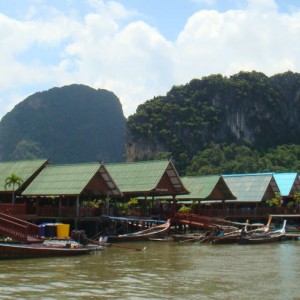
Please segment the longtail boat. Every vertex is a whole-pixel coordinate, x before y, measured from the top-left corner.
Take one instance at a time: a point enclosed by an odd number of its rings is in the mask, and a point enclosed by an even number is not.
[[[95,250],[95,247],[90,247],[80,246],[73,248],[69,247],[65,247],[58,245],[49,245],[41,243],[42,244],[20,244],[0,243],[0,259],[7,259],[30,258],[35,258],[57,256],[71,256],[87,254]]]
[[[278,242],[284,240],[285,235],[285,231],[286,221],[285,219],[283,225],[280,230],[271,231],[267,231],[262,233],[254,233],[251,235],[247,235],[242,236],[239,242],[241,244],[262,244],[267,243]]]
[[[157,226],[144,230],[133,233],[126,234],[114,236],[109,236],[102,238],[103,242],[109,242],[107,243],[118,242],[142,241],[148,240],[151,238],[161,238],[165,237],[168,233],[171,225],[171,220],[167,220],[166,223]]]
[[[242,237],[239,241],[240,244],[261,244],[266,243],[277,242],[282,240],[284,236],[284,234],[280,233],[273,234],[269,233],[264,233],[260,234],[257,234],[252,236],[246,237]]]
[[[203,233],[191,233],[187,234],[173,234],[172,236],[173,240],[179,242],[179,243],[194,242],[200,239],[205,236]]]
[[[270,228],[268,227],[261,227],[257,229],[251,230],[249,231],[247,230],[248,226],[254,226],[246,222],[244,228],[240,229],[236,227],[227,228],[221,227],[218,228],[220,229],[216,232],[212,232],[212,233],[206,240],[202,240],[202,242],[204,242],[214,244],[224,244],[235,243],[239,243],[242,237],[246,235],[248,236],[256,232],[261,231],[259,232],[264,232]],[[258,225],[253,225],[256,226]]]
[[[240,241],[241,237],[241,231],[239,230],[226,235],[218,236],[213,237],[211,241],[211,244],[221,244],[238,243]]]

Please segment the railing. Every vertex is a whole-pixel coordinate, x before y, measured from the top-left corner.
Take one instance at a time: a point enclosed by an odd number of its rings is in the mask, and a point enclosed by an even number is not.
[[[7,214],[14,215],[25,215],[26,213],[26,204],[20,204],[4,203],[0,203],[0,212]]]
[[[216,209],[198,209],[192,212],[192,214],[196,214],[200,216],[207,217],[227,218],[245,218],[266,217],[270,214],[291,214],[300,213],[300,208],[274,207],[260,207],[258,208],[238,208]],[[38,206],[36,209],[36,215],[42,217],[64,217],[77,218],[77,210],[75,206],[70,207],[66,206],[59,207],[57,206]],[[3,213],[14,216],[27,216],[27,208],[26,204],[22,204],[0,203],[0,213]],[[84,218],[99,216],[102,214],[101,209],[90,207],[80,207],[79,212],[79,217]],[[142,214],[136,214],[136,216],[142,216]],[[133,215],[132,212],[128,214]]]
[[[214,218],[212,217],[200,215],[191,214],[179,213],[174,213],[172,216],[172,221],[175,222],[183,224],[187,224],[190,225],[204,228],[209,229],[214,227],[214,225],[212,225]]]
[[[36,225],[8,215],[1,213],[0,214],[0,229],[2,233],[3,234],[7,234],[22,241],[27,241],[28,237],[35,237],[35,238],[39,236],[39,226]]]
[[[0,230],[1,234],[9,236],[14,238],[19,241],[25,242],[27,241],[28,231],[28,226],[23,225],[10,221],[7,220],[1,217],[0,218]]]
[[[39,216],[48,217],[77,217],[77,211],[76,207],[66,207],[62,206],[61,208],[57,207],[50,207],[44,206],[46,207],[39,207],[37,211],[37,215]],[[101,215],[101,210],[96,208],[90,208],[80,207],[79,210],[79,217],[92,217]]]
[[[39,206],[36,209],[35,215],[43,217],[73,217],[73,218],[77,217],[77,211],[76,207],[72,206],[73,207],[63,206],[60,208],[56,206]],[[0,213],[3,213],[7,215],[20,216],[27,216],[27,208],[26,204],[18,204],[4,203],[0,203]],[[79,207],[79,217],[93,217],[101,215],[101,209],[92,207]]]
[[[203,222],[207,223],[207,222],[211,221],[212,217],[208,216],[198,215],[192,214],[178,213],[174,213],[173,217],[176,218],[181,218],[179,219],[188,221],[197,222]]]
[[[4,220],[9,221],[7,222],[12,222],[19,225],[27,227],[26,234],[27,235],[34,237],[38,236],[39,234],[39,226],[36,225],[25,221],[6,214],[0,213],[0,217]]]
[[[299,210],[294,208],[278,207],[270,207],[266,208],[260,207],[262,208],[240,208],[236,209],[232,208],[222,209],[200,209],[195,212],[198,215],[212,217],[224,218],[241,217],[266,217],[271,214],[292,214],[299,213]]]

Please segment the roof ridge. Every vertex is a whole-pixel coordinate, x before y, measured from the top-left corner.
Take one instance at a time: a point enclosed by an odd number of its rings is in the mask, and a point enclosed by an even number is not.
[[[48,161],[48,159],[44,158],[46,159],[31,159],[33,160],[27,159],[22,160],[6,161],[0,161],[0,165],[2,163],[16,163],[27,162],[31,162],[44,161]]]
[[[121,164],[143,164],[147,163],[162,162],[168,162],[169,164],[170,160],[164,159],[160,159],[162,160],[153,160],[137,161],[124,162],[104,163],[104,165],[112,165],[116,164],[114,165]]]
[[[220,177],[223,175],[213,174],[209,174],[207,175],[191,175],[180,177],[183,178],[193,178],[208,177]]]
[[[88,165],[97,165],[98,163],[99,167],[102,165],[100,162],[82,162],[80,163],[70,163],[58,164],[48,165],[47,168],[52,167],[58,167],[73,166]]]
[[[274,173],[272,172],[267,172],[265,173],[252,173],[236,174],[223,174],[220,176],[225,177],[231,177],[246,176],[264,176],[269,175],[273,176]]]

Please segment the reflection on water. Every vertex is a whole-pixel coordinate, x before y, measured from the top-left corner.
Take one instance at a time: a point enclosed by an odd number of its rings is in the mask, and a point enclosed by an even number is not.
[[[256,245],[201,245],[169,243],[148,242],[146,251],[140,252],[112,247],[94,254],[78,257],[67,258],[16,260],[0,260],[1,267],[0,282],[1,292],[0,299],[170,299],[300,299],[298,286],[300,281],[299,257],[300,241],[291,241],[278,244]],[[144,243],[126,244],[136,247],[144,247]]]

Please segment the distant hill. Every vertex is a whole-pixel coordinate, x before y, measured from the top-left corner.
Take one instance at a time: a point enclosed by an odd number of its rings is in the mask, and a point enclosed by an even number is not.
[[[187,84],[173,87],[166,95],[153,98],[140,105],[135,113],[126,122],[119,99],[111,92],[104,90],[96,90],[84,85],[72,85],[37,93],[22,101],[9,113],[4,116],[0,123],[0,161],[36,158],[49,158],[52,163],[70,163],[94,161],[115,162],[167,158],[172,157],[178,172],[182,175],[284,171],[300,172],[300,73],[287,72],[269,77],[261,72],[241,72],[227,77],[218,74],[192,80]]]
[[[47,91],[35,93],[16,105],[14,109],[3,117],[0,123],[0,161],[34,158],[48,158],[54,163],[70,163],[94,161],[101,160],[107,162],[120,162],[124,160],[125,148],[125,142],[126,122],[119,99],[111,92],[100,89],[96,90],[87,86],[75,84],[58,88],[53,88]]]
[[[172,156],[175,161],[177,169],[183,174],[188,170],[194,174],[200,173],[265,171],[272,167],[278,166],[278,170],[285,170],[295,166],[299,167],[300,159],[299,155],[300,151],[300,74],[291,72],[276,75],[269,77],[261,72],[241,72],[232,76],[213,75],[199,79],[194,79],[185,85],[175,86],[164,96],[156,97],[139,106],[135,114],[128,118],[127,131],[127,160],[155,159],[162,157]],[[283,147],[274,149],[282,145],[297,145],[290,147]],[[250,154],[252,165],[246,163]],[[284,163],[284,157],[289,157],[288,162]],[[234,158],[244,156],[237,162]],[[289,151],[293,151],[293,156],[288,155]],[[279,154],[282,158],[276,159]],[[280,160],[280,165],[276,165]]]

